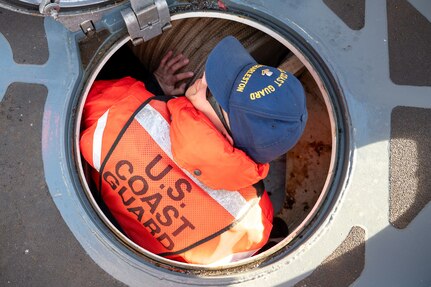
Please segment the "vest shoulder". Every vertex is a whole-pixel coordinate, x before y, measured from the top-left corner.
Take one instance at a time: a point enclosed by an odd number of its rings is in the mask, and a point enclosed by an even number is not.
[[[269,169],[269,165],[256,163],[242,151],[233,147],[204,114],[195,109],[188,99],[179,98],[169,101],[168,106],[172,120],[170,128],[171,146],[173,156],[177,164],[191,173],[197,175],[198,179],[211,188],[215,189],[238,190],[249,186],[266,177]]]

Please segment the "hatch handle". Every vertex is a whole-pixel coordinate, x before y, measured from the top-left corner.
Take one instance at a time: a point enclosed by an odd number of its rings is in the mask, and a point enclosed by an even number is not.
[[[131,7],[121,11],[129,33],[134,45],[142,44],[141,43],[159,35],[165,30],[171,27],[169,10],[167,2],[164,0],[130,0],[131,4]]]

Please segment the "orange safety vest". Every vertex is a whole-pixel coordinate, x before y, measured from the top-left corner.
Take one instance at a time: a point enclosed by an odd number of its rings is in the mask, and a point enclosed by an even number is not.
[[[272,225],[272,206],[266,192],[252,186],[267,175],[269,165],[255,163],[241,151],[233,148],[204,115],[195,109],[184,96],[165,102],[153,99],[142,83],[130,78],[125,78],[117,81],[99,81],[94,84],[84,108],[83,122],[84,128],[80,143],[82,155],[96,171],[96,183],[109,210],[128,237],[146,250],[171,259],[196,264],[221,264],[236,261],[253,255],[267,242]]]

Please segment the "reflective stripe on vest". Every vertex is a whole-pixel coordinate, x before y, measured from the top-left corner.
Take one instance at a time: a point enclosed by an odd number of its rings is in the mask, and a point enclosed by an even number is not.
[[[260,201],[258,197],[248,201],[237,191],[213,190],[207,187],[185,170],[179,168],[173,161],[170,145],[169,124],[159,112],[151,106],[143,104],[130,118],[114,142],[100,167],[100,184],[102,197],[112,213],[128,236],[139,245],[154,253],[164,256],[170,256],[183,253],[211,240],[230,229]],[[101,152],[101,144],[94,144],[102,141],[103,135],[104,122],[109,124],[108,120],[104,119],[100,123],[100,130],[94,133],[93,144],[93,153]],[[93,160],[99,156],[93,154]]]
[[[101,159],[103,134],[105,129],[109,111],[108,109],[102,116],[98,119],[95,131],[94,130],[93,141],[93,167],[98,171],[100,171]]]
[[[169,125],[168,123],[159,112],[149,105],[147,105],[134,117],[139,123],[150,135],[162,150],[175,162],[172,155],[170,138],[169,133]],[[231,214],[234,218],[239,219],[250,207],[250,205],[238,191],[216,190],[210,188],[206,186],[186,170],[181,168],[183,172],[201,188],[205,191]]]

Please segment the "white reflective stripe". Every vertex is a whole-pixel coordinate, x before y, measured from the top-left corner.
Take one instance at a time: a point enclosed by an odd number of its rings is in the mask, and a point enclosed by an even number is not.
[[[93,164],[94,168],[98,171],[100,170],[101,160],[102,147],[103,135],[106,125],[109,111],[108,109],[102,116],[98,119],[97,124],[95,131],[93,135]]]
[[[172,155],[169,131],[170,133],[170,127],[168,123],[159,112],[149,105],[147,105],[134,117],[139,123],[150,135],[167,155],[175,162]],[[234,218],[239,219],[243,214],[249,210],[251,203],[248,203],[238,191],[216,190],[210,188],[205,185],[186,170],[177,165],[183,172],[201,188],[205,191],[231,214]]]

